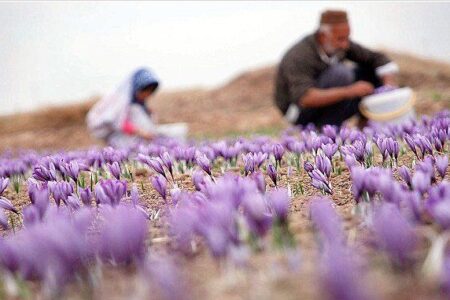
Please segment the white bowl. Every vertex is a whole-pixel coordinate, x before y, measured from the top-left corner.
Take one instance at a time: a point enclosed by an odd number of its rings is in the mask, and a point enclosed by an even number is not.
[[[361,102],[359,107],[362,114],[370,120],[381,123],[399,124],[409,120],[415,118],[416,114],[414,109],[415,95],[411,88],[406,87],[404,88],[399,88],[394,90],[371,95],[364,97]]]

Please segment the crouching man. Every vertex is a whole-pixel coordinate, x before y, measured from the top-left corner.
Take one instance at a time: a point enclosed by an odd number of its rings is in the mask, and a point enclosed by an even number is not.
[[[287,51],[278,67],[275,90],[275,103],[287,120],[294,125],[305,125],[312,123],[318,127],[328,124],[340,126],[347,119],[358,113],[358,105],[362,97],[373,93],[374,88],[384,85],[395,86],[398,67],[395,63],[390,61],[384,54],[370,50],[350,40],[350,27],[346,12],[329,10],[321,14],[319,27],[316,32],[305,37]]]

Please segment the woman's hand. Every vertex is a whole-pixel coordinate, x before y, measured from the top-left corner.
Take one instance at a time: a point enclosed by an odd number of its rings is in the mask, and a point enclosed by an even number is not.
[[[152,133],[147,131],[141,130],[136,130],[136,135],[143,139],[148,140],[153,140],[155,137],[156,136]]]

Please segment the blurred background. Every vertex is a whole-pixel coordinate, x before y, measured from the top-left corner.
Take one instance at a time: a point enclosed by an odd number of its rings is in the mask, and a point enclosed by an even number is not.
[[[4,2],[0,3],[0,115],[7,115],[0,120],[2,134],[83,124],[85,112],[97,97],[113,88],[138,66],[150,66],[161,79],[162,85],[154,104],[163,121],[188,121],[194,133],[199,133],[204,125],[221,117],[223,122],[212,127],[214,132],[235,132],[280,126],[280,118],[277,111],[273,109],[271,100],[273,79],[276,65],[286,50],[298,40],[316,29],[320,12],[328,8],[340,8],[348,11],[352,28],[352,38],[366,46],[387,51],[400,64],[404,84],[418,88],[421,99],[432,99],[442,102],[449,99],[450,27],[450,3],[405,2],[247,2]],[[41,114],[41,119],[19,119],[11,114],[45,109],[47,114]],[[48,107],[56,106],[75,105],[86,102],[86,106],[72,106],[69,111],[62,110],[49,112]],[[199,108],[209,108],[209,113],[204,116]],[[231,115],[224,120],[224,110]],[[47,129],[43,135],[50,136]],[[16,135],[14,140],[21,141]],[[31,138],[25,135],[24,140]]]

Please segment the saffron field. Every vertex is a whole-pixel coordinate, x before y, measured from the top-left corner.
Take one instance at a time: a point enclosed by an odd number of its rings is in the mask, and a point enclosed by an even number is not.
[[[181,143],[170,139],[161,139],[124,149],[105,148],[60,152],[39,152],[28,150],[3,153],[0,159],[0,223],[3,230],[0,241],[1,299],[188,299],[448,299],[450,295],[450,259],[448,246],[450,223],[449,143],[450,135],[450,111],[443,111],[431,117],[425,116],[402,125],[382,127],[371,125],[361,130],[355,128],[326,126],[319,132],[314,127],[289,128],[275,137],[262,136]]]

